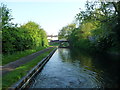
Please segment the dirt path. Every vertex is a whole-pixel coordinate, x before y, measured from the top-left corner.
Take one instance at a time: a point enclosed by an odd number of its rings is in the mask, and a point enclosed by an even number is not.
[[[22,65],[32,60],[38,56],[52,48],[53,47],[48,47],[50,48],[47,48],[43,50],[37,52],[27,56],[19,59],[13,62],[12,62],[0,67],[0,73],[2,70],[2,75],[4,75],[9,72]]]

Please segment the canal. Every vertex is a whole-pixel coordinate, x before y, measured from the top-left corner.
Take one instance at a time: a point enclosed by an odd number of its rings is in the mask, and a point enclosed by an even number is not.
[[[94,56],[86,54],[86,53],[75,50],[73,50],[65,48],[60,48],[56,50],[56,51],[48,62],[40,73],[37,74],[30,86],[30,88],[118,88],[119,86],[120,81],[119,80],[119,63],[120,63],[119,57],[108,55],[94,55]]]

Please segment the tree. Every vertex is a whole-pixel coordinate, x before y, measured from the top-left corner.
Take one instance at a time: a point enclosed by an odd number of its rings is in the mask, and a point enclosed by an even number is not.
[[[43,48],[44,47],[48,46],[48,43],[47,36],[46,32],[42,29],[41,31],[42,43]]]
[[[76,20],[76,23],[78,23],[78,28],[74,28],[73,30],[69,30],[73,32],[70,32],[68,35],[66,27],[63,27],[59,33],[59,36],[63,38],[64,37],[68,37],[66,38],[70,40],[72,46],[77,47],[90,48],[91,46],[95,48],[99,51],[104,51],[108,50],[112,48],[119,48],[120,46],[120,9],[120,2],[115,2],[117,3],[111,2],[98,2],[94,1],[96,2],[87,2],[86,5],[86,9],[85,11],[81,11],[75,16]]]
[[[72,32],[76,27],[76,24],[70,24],[66,26],[61,29],[58,34],[58,38],[61,39],[68,39],[68,38]]]
[[[28,31],[27,34],[29,35],[29,39],[33,40],[31,42],[31,48],[36,47],[42,47],[43,45],[43,47],[48,45],[47,36],[45,31],[37,24],[35,22],[29,21],[29,22],[22,26],[20,26]]]
[[[3,4],[2,3],[0,8],[1,10],[2,25],[3,28],[9,26],[13,25],[12,24],[12,23],[9,22],[13,19],[10,12],[11,12],[11,10],[7,8],[7,6]]]
[[[1,4],[2,5],[1,9],[2,8],[1,12],[2,11],[1,19],[2,17],[2,47],[3,47],[2,49],[3,53],[13,53],[17,51],[23,51],[29,49],[37,48],[39,47],[43,47],[48,45],[46,34],[46,33],[39,25],[34,22],[30,21],[27,23],[19,27],[16,26],[18,25],[11,23],[12,18],[13,19],[10,12],[12,11],[5,6],[7,5]]]
[[[11,25],[13,24],[9,22],[13,19],[11,16],[10,9],[9,9],[5,6],[7,5],[1,4],[1,16],[0,16],[2,20],[2,42],[3,52],[9,52],[7,53],[14,51],[15,50],[14,47],[14,42],[15,38],[11,35],[13,35],[13,32],[12,31],[16,29]]]

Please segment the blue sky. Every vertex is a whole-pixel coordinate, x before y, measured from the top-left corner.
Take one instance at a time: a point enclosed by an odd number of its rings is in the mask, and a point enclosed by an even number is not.
[[[79,13],[79,8],[80,8],[84,9],[85,1],[81,0],[63,0],[65,1],[59,0],[57,1],[53,0],[46,1],[48,0],[41,1],[35,0],[27,1],[29,0],[23,1],[18,0],[14,1],[9,1],[9,0],[3,3],[6,4],[9,9],[12,9],[12,12],[11,13],[14,19],[13,21],[14,23],[23,24],[27,23],[29,21],[33,21],[37,23],[49,34],[57,34],[60,29],[64,26],[73,22],[74,18],[77,13]]]

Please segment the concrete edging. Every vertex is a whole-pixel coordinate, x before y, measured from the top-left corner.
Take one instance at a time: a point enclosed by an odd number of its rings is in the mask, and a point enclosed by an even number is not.
[[[10,88],[8,89],[12,90],[10,89],[15,90],[21,89],[26,87],[27,85],[39,71],[42,70],[42,69],[44,66],[49,60],[57,49],[56,47],[53,51],[51,51],[49,55],[48,55],[39,62],[33,69],[28,72],[26,76],[25,76],[21,79],[15,84]]]

